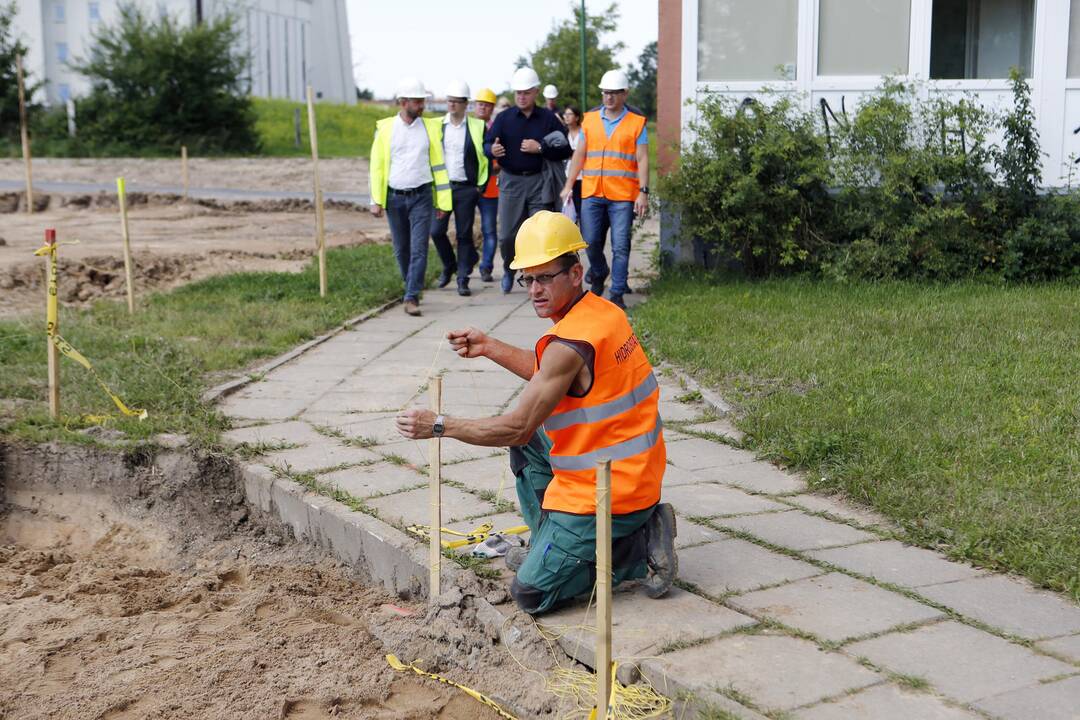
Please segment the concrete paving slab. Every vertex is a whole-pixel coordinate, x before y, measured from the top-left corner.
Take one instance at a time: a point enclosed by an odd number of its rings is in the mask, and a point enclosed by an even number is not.
[[[686,517],[713,517],[788,510],[787,506],[760,496],[749,494],[741,490],[711,483],[705,483],[662,488],[662,501],[672,503],[679,515]]]
[[[803,579],[778,587],[733,597],[728,601],[731,606],[754,616],[765,616],[828,641],[839,642],[847,639],[883,632],[898,626],[929,621],[945,617],[942,612],[901,595],[840,573],[829,574]]]
[[[266,375],[266,379],[278,382],[304,382],[314,379],[330,378],[339,379],[347,376],[356,371],[355,365],[348,363],[343,363],[336,365],[329,365],[309,366],[302,362],[302,357],[272,371]]]
[[[698,484],[709,481],[703,478],[695,471],[686,470],[675,466],[671,464],[666,464],[663,481],[663,489],[685,485]],[[667,439],[667,433],[665,430],[665,439],[668,443],[673,442]]]
[[[898,541],[891,540],[860,544],[847,547],[808,552],[811,557],[830,563],[838,567],[893,584],[912,588],[976,577],[985,572],[967,565],[950,561],[931,551],[906,545]]]
[[[811,642],[786,636],[762,634],[756,635],[737,634],[641,662],[642,675],[657,688],[664,688],[674,684],[675,688],[715,690],[730,688],[748,697],[764,712],[782,711],[805,705],[880,682],[880,676],[841,654],[822,651]]]
[[[479,369],[467,371],[459,371],[448,373],[444,376],[444,391],[454,388],[482,388],[517,389],[525,384],[524,380],[500,368],[493,370],[483,370]],[[489,361],[481,361],[490,366]]]
[[[919,593],[964,615],[1025,638],[1042,639],[1080,632],[1080,607],[1053,593],[1033,589],[1025,582],[1002,576],[989,576],[950,583],[919,588]]]
[[[488,457],[444,466],[442,474],[445,479],[462,483],[470,489],[476,491],[489,491],[506,501],[517,504],[514,476],[510,469],[508,457],[500,456]]]
[[[344,469],[319,476],[318,480],[332,485],[361,499],[373,496],[395,493],[427,482],[427,477],[410,468],[383,462],[374,464]]]
[[[334,390],[323,395],[315,401],[320,411],[353,413],[358,412],[388,412],[400,409],[415,394],[415,388],[406,390],[402,389],[395,389],[374,393],[370,391],[364,392],[346,392]]]
[[[883,684],[840,698],[834,702],[827,702],[793,713],[793,720],[982,720],[979,715],[947,704],[940,699],[928,694],[904,689],[892,684]]]
[[[373,393],[380,394],[387,392],[398,394],[406,393],[410,396],[416,393],[422,384],[422,377],[410,374],[404,374],[372,376],[360,373],[347,376],[335,389],[340,392],[353,393]]]
[[[297,472],[307,472],[347,464],[373,463],[381,460],[379,456],[365,449],[342,445],[335,440],[327,438],[320,444],[313,444],[302,447],[268,453],[261,457],[261,462],[270,467],[277,467]]]
[[[870,510],[855,505],[838,496],[828,496],[809,494],[803,494],[785,498],[785,502],[812,512],[824,513],[866,527],[893,527],[895,524],[883,516]]]
[[[225,399],[221,406],[222,412],[230,417],[257,420],[284,420],[296,416],[304,410],[313,402],[313,398],[276,399],[266,398],[244,398],[232,396]]]
[[[396,524],[405,525],[414,524],[429,525],[431,515],[428,487],[418,489],[373,499],[367,503],[377,510],[380,519]],[[443,486],[441,490],[443,524],[451,523],[470,517],[485,514],[494,514],[494,506],[475,496],[455,488]]]
[[[1048,683],[1040,684],[983,699],[975,703],[976,707],[1002,720],[1030,720],[1035,717],[1041,720],[1077,720],[1080,716],[1080,675]]]
[[[675,542],[676,549],[681,549],[690,546],[712,543],[730,537],[724,533],[716,530],[681,518],[677,523],[677,534]]]
[[[804,492],[807,486],[803,479],[795,475],[782,471],[766,461],[755,461],[741,464],[698,469],[694,472],[704,480],[736,486],[754,492],[773,494]]]
[[[806,514],[796,510],[787,512],[729,518],[718,518],[713,522],[723,529],[741,530],[772,544],[798,551],[840,546],[879,539],[875,535],[846,525]]]
[[[265,444],[269,445],[278,444],[286,444],[305,445],[326,442],[326,437],[315,430],[307,423],[300,421],[291,421],[282,423],[274,423],[231,430],[222,434],[224,441],[236,444],[245,443],[252,445]]]
[[[728,438],[740,443],[744,437],[744,433],[736,428],[730,421],[724,419],[720,419],[708,422],[693,424],[686,427],[685,430],[695,432],[705,433]]]
[[[1030,686],[1037,682],[1074,671],[1075,667],[1044,656],[990,634],[956,622],[949,621],[919,628],[907,633],[894,633],[846,646],[843,651],[854,657],[865,657],[877,665],[898,673],[924,678],[935,688],[952,699],[965,703]]]
[[[1076,663],[1080,664],[1080,635],[1072,635],[1036,643],[1038,647],[1046,652],[1050,652]]]
[[[724,444],[699,438],[692,438],[671,444],[667,449],[667,457],[670,463],[686,470],[697,470],[749,463],[754,461],[754,455],[747,451],[736,449]]]
[[[325,393],[335,386],[341,381],[339,377],[324,377],[316,380],[310,378],[302,380],[280,381],[270,378],[249,384],[235,395],[240,398],[274,398],[291,399],[316,397]]]
[[[612,619],[612,650],[614,659],[622,663],[637,662],[646,657],[660,655],[688,643],[699,642],[739,628],[757,624],[754,619],[675,587],[664,597],[657,600],[648,598],[639,587],[630,586],[613,592]],[[595,666],[595,602],[589,605],[587,617],[583,601],[541,617],[539,622],[545,630],[559,637],[562,647],[590,667]]]
[[[668,396],[661,392],[659,407],[659,412],[662,419],[666,422],[686,422],[700,419],[706,412],[705,407],[695,404],[688,404],[677,401],[673,396]]]
[[[721,541],[679,551],[679,579],[691,583],[709,595],[716,597],[735,592],[744,592],[762,587],[811,577],[822,574],[822,570],[810,564],[769,550],[735,537]]]

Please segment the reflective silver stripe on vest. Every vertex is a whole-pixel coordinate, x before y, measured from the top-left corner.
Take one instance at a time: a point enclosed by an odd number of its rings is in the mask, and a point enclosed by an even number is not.
[[[440,191],[444,190],[451,189],[451,185],[449,184],[436,184],[435,187],[436,191]]]
[[[586,158],[612,158],[630,161],[636,161],[637,159],[635,154],[623,153],[610,150],[605,150],[603,151],[590,151],[586,153]]]
[[[644,400],[657,388],[657,381],[654,374],[650,373],[639,385],[629,392],[619,397],[592,407],[580,408],[550,416],[543,424],[545,429],[549,431],[558,430],[580,423],[594,423],[617,415],[625,412]]]
[[[604,169],[600,170],[587,170],[582,170],[582,175],[587,177],[602,176],[610,176],[619,177],[638,178],[638,172],[634,171]]]
[[[445,164],[439,164],[431,167],[432,171],[435,172],[444,171],[447,169]]]
[[[594,468],[599,460],[606,459],[616,461],[628,458],[651,449],[656,443],[662,430],[662,421],[658,413],[655,426],[647,432],[611,446],[579,455],[550,455],[550,464],[552,468],[557,470],[576,471]]]

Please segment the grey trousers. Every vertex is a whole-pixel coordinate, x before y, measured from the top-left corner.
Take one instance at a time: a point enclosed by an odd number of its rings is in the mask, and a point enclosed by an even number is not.
[[[542,210],[554,210],[554,203],[544,203],[540,201],[544,181],[542,173],[526,176],[514,175],[504,169],[501,173],[499,181],[498,230],[500,252],[503,262],[505,276],[513,277],[514,271],[509,267],[514,258],[515,250],[515,237],[523,221]]]

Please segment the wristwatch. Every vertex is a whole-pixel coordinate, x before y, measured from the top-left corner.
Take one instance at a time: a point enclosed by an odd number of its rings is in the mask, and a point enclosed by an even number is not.
[[[651,193],[648,186],[643,186],[641,187],[640,188],[640,192],[647,195]]]
[[[440,414],[435,419],[433,426],[433,436],[437,438],[442,437],[445,431],[445,416]]]

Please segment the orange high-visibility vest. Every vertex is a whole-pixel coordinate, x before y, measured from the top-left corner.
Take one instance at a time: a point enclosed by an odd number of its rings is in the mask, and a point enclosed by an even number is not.
[[[593,349],[592,371],[593,383],[583,397],[565,396],[543,424],[552,441],[550,462],[554,475],[544,494],[543,509],[585,515],[595,514],[596,462],[604,457],[612,460],[612,514],[625,514],[648,508],[658,503],[667,458],[658,408],[659,388],[651,366],[622,310],[610,302],[587,292],[536,344],[536,366],[538,370],[545,348],[557,339],[586,343]]]
[[[600,196],[613,201],[636,201],[640,190],[637,156],[637,141],[646,123],[645,117],[629,111],[616,126],[609,139],[606,134],[600,114],[602,110],[586,112],[581,125],[587,142],[585,160],[582,172],[582,197]]]

